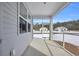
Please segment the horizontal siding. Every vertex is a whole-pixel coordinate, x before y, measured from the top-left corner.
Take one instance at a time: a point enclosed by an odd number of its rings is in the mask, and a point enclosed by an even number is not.
[[[6,37],[7,36],[12,37],[13,33],[15,36],[17,32],[16,30],[17,30],[17,4],[14,3],[14,4],[9,5],[9,3],[4,3],[3,8],[4,6],[3,11],[3,26],[4,24],[3,28],[4,32],[2,33],[5,35],[4,40]],[[16,7],[16,8],[15,10],[12,6],[11,8],[11,5],[16,5],[13,7]]]
[[[2,14],[1,16],[2,12],[2,4],[0,2],[0,40],[2,41]],[[2,49],[1,44],[2,42],[0,42],[0,55],[2,55]]]
[[[3,3],[2,7],[3,5],[2,12],[3,10],[2,14],[3,26],[3,34],[2,37],[3,35],[2,40],[3,38],[2,47],[2,55],[10,55],[10,51],[13,47],[14,49],[14,42],[17,37],[17,3],[6,3],[8,2],[4,3]]]
[[[3,8],[0,8],[0,29],[1,27],[0,32],[0,38],[2,39],[2,43],[0,47],[1,48],[2,46],[2,49],[0,51],[3,51],[1,52],[3,53],[0,52],[1,54],[0,55],[6,55],[4,56],[10,55],[10,50],[14,49],[16,54],[14,55],[21,55],[29,43],[31,42],[32,38],[32,33],[31,32],[22,34],[19,33],[17,36],[17,2],[2,2],[4,3],[0,2],[1,5],[0,6],[1,7]],[[27,20],[29,19],[27,19],[25,20],[30,23],[32,22]]]

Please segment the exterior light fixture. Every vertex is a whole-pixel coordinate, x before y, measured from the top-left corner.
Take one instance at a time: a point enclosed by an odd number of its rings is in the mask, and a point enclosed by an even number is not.
[[[46,4],[46,2],[42,2],[45,4]]]

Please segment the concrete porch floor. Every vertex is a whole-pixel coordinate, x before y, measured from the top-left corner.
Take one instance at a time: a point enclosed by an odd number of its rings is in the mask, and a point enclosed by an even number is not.
[[[51,40],[37,39],[33,39],[33,40],[27,49],[24,51],[23,56],[71,56],[71,54],[70,54],[66,51],[59,45],[55,42]]]

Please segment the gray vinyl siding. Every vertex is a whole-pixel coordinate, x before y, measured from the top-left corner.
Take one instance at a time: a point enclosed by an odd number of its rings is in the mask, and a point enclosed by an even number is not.
[[[2,12],[2,4],[0,4],[0,42],[1,40],[0,45],[0,55],[2,55],[2,45],[1,47],[2,39],[2,14],[1,16]]]
[[[0,2],[1,5],[0,6],[1,7],[3,8],[0,8],[0,39],[2,39],[2,43],[0,47],[3,48],[1,50],[1,52],[2,50],[1,55],[6,55],[4,56],[10,55],[10,50],[14,49],[15,53],[15,55],[21,55],[30,42],[31,42],[32,38],[32,33],[30,32],[31,33],[27,33],[19,34],[21,33],[17,34],[18,31],[17,30],[18,27],[17,26],[18,24],[17,19],[18,21],[17,16],[18,18],[17,14],[17,10],[18,6],[17,8],[17,2]],[[1,26],[2,24],[2,28]]]

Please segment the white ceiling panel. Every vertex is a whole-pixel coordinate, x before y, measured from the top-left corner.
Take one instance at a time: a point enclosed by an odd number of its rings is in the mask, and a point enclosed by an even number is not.
[[[27,2],[28,7],[30,11],[33,16],[52,16],[53,15],[59,10],[67,4],[67,2],[46,2],[44,5],[44,2]]]

